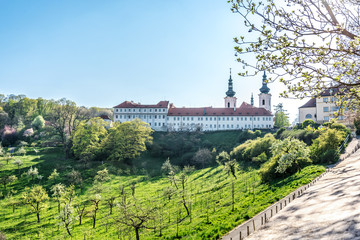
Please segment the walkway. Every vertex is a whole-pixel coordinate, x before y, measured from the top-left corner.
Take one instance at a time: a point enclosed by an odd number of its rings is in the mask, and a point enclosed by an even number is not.
[[[337,240],[344,239],[360,239],[360,150],[355,153],[341,162],[315,184],[306,190],[304,194],[290,204],[276,215],[261,229],[250,235],[246,240],[268,240],[272,239],[276,240],[315,239]],[[357,144],[357,139],[348,145]],[[350,145],[348,149],[352,149]]]

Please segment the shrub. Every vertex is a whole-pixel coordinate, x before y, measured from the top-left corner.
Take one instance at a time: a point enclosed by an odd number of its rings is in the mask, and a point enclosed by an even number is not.
[[[7,125],[6,125],[1,132],[1,137],[3,146],[8,146],[12,145],[16,142],[17,138],[17,134],[15,129]]]
[[[339,154],[337,150],[333,149],[328,149],[330,150],[327,150],[323,153],[321,154],[319,158],[320,162],[327,163],[336,163],[339,159]]]
[[[311,161],[309,158],[309,150],[305,143],[297,139],[288,138],[283,140],[278,140],[273,143],[271,150],[272,157],[268,163],[266,163],[260,171],[260,174],[263,181],[269,181],[281,177],[285,177],[293,174],[296,172],[300,172],[302,168],[311,163]]]
[[[253,140],[249,140],[242,144],[234,148],[232,152],[230,153],[231,157],[236,159],[239,160],[251,161],[254,157],[258,157],[261,154],[265,152],[266,156],[270,156],[270,148],[275,139],[273,135],[269,133],[270,134],[266,134],[263,138],[258,138]]]
[[[277,131],[275,135],[275,138],[279,139],[281,135],[285,130],[286,132],[286,128],[284,127],[282,127],[278,130]]]
[[[342,142],[344,141],[345,137],[345,132],[334,129],[328,129],[324,132],[320,135],[317,139],[316,138],[310,148],[310,156],[314,163],[329,163],[331,162],[326,160],[328,159],[323,158],[323,157],[326,151],[331,150],[337,151]],[[331,153],[326,153],[329,154]]]

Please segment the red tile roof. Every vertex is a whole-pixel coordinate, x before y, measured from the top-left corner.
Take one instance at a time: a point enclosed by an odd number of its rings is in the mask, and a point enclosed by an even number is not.
[[[132,101],[124,101],[124,102],[112,108],[167,108],[169,103],[169,101],[161,101],[155,105],[143,105],[139,103],[135,103]]]
[[[197,108],[178,108],[174,107],[170,108],[168,112],[168,116],[272,116],[271,112],[263,108],[258,108],[244,102],[243,101],[242,105],[234,110],[233,108],[215,108],[211,107]]]

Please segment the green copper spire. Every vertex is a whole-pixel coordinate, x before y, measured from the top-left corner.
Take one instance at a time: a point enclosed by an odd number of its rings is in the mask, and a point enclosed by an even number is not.
[[[268,94],[270,90],[268,87],[266,82],[267,78],[265,71],[264,72],[262,82],[262,87],[260,88],[260,92],[263,93]]]
[[[226,94],[228,97],[232,97],[236,94],[235,93],[233,90],[233,86],[231,74],[231,67],[230,69],[230,77],[228,83],[228,92],[227,90]]]
[[[254,102],[253,93],[251,95],[251,105],[254,106]]]

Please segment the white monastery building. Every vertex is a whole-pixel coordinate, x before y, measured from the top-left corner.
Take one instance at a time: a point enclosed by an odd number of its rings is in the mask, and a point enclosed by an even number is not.
[[[157,131],[193,131],[197,130],[204,131],[234,130],[249,129],[268,129],[273,128],[273,116],[271,112],[271,94],[266,82],[266,75],[264,71],[262,86],[260,89],[259,100],[259,107],[254,106],[253,95],[251,98],[251,104],[243,102],[238,108],[237,103],[237,99],[233,90],[233,84],[230,70],[230,77],[228,81],[228,90],[226,93],[224,108],[205,107],[195,108],[178,108],[168,101],[160,101],[159,103],[151,105],[144,105],[139,103],[135,103],[131,101],[126,101],[114,107],[114,121],[124,122],[139,119],[149,124],[151,128]]]

